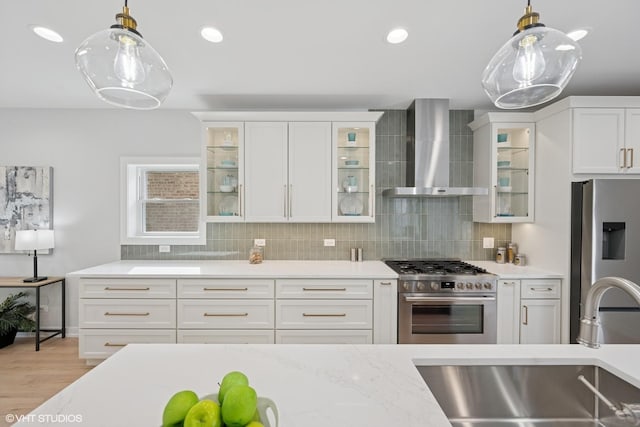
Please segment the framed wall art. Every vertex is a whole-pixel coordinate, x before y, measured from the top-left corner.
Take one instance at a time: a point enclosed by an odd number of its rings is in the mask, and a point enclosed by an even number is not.
[[[51,229],[53,224],[53,182],[52,177],[53,167],[19,166],[0,166],[0,253],[15,253],[15,230]]]

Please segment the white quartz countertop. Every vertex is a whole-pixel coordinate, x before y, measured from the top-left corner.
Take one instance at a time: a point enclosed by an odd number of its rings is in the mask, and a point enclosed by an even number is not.
[[[578,345],[227,345],[201,344],[130,344],[33,411],[19,426],[46,425],[60,425],[60,421],[47,423],[43,417],[80,416],[83,422],[65,425],[110,426],[160,426],[165,403],[177,391],[191,389],[201,396],[217,392],[217,384],[228,371],[239,370],[245,372],[259,396],[272,398],[279,409],[279,427],[391,427],[435,427],[451,426],[431,392],[416,369],[415,365],[579,364],[600,366],[640,388],[640,345],[605,345],[599,349],[591,349]]]
[[[561,274],[526,265],[522,266],[507,263],[503,264],[500,264],[493,261],[464,261],[482,268],[483,268],[489,272],[497,275],[502,279],[516,279],[525,278],[523,279],[557,278],[561,279],[563,277]]]
[[[264,278],[351,278],[394,279],[399,276],[381,261],[366,261],[362,262],[340,261],[331,261],[267,260],[260,264],[251,264],[247,261],[149,261],[129,260],[127,261],[118,261],[68,273],[67,276],[86,277],[99,277],[116,276],[133,277],[218,277],[249,278],[257,277]]]

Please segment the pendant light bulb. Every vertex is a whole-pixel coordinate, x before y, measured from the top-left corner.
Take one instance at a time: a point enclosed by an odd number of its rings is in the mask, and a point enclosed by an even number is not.
[[[545,70],[546,64],[544,57],[539,45],[538,40],[534,35],[529,35],[522,38],[518,44],[519,47],[516,56],[515,63],[513,69],[513,78],[517,81],[524,85],[530,85],[532,81],[542,76]]]
[[[98,97],[107,103],[120,107],[136,109],[156,109],[166,99],[173,85],[173,79],[164,60],[142,36],[137,30],[137,22],[129,13],[126,0],[122,12],[116,15],[116,24],[89,37],[79,46],[75,53],[76,65],[87,83]]]
[[[141,83],[146,79],[146,73],[138,48],[134,39],[125,35],[120,35],[118,50],[114,62],[114,72],[121,80],[124,85],[130,87],[136,84]]]

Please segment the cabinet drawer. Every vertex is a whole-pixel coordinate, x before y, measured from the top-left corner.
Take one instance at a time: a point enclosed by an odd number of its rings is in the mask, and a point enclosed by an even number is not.
[[[274,300],[179,300],[177,314],[179,328],[188,329],[274,329]]]
[[[79,280],[79,297],[82,298],[176,298],[176,280],[172,279],[111,279],[90,278]]]
[[[276,330],[276,343],[279,344],[372,344],[372,332],[369,330]]]
[[[231,299],[248,298],[257,299],[262,298],[269,299],[274,297],[274,280],[248,279],[184,279],[177,282],[179,298],[226,298]]]
[[[124,329],[80,329],[79,334],[79,357],[89,359],[104,359],[114,353],[128,344],[135,343],[176,343],[176,330],[146,330]]]
[[[558,279],[523,279],[521,282],[521,298],[526,299],[558,299],[561,295],[561,281]]]
[[[364,279],[346,279],[342,280],[336,279],[283,279],[281,280],[276,280],[276,297],[283,299],[371,299],[373,294],[373,281]]]
[[[143,300],[121,299],[80,299],[79,322],[80,328],[117,328],[152,329],[175,328],[176,324],[176,318],[175,314],[176,306],[176,300]]]
[[[292,300],[285,300],[276,302],[276,329],[372,329],[372,300],[302,300],[298,301]]]
[[[274,344],[274,330],[178,330],[178,343],[194,343],[217,344]]]

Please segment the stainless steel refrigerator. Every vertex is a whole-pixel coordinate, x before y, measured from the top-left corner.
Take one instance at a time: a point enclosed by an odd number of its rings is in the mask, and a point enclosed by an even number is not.
[[[591,285],[602,277],[615,276],[624,278],[640,285],[640,180],[630,179],[595,179],[590,181],[572,183],[571,252],[570,327],[571,342],[575,344],[579,329],[579,323],[583,310],[582,306]],[[617,289],[611,289],[604,294],[600,308],[601,329],[600,343],[640,343],[640,306],[625,293]]]

